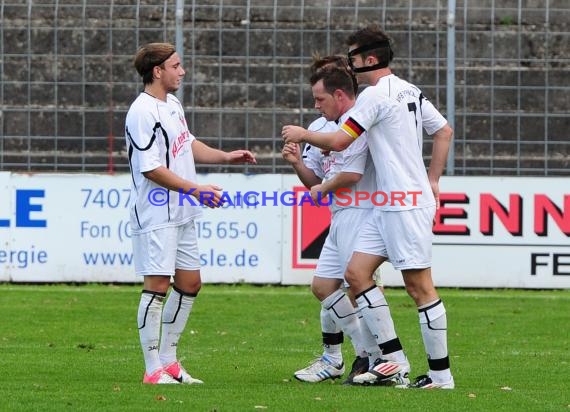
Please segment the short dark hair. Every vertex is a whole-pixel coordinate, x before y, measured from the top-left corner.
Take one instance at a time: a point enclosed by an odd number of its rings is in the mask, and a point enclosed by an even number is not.
[[[346,56],[340,55],[332,55],[321,57],[317,54],[313,54],[313,62],[310,68],[311,76],[312,76],[320,70],[333,67],[343,69],[348,73],[352,80],[353,85],[354,95],[356,95],[358,88],[358,84],[355,76],[350,68],[348,60]],[[311,86],[313,86],[319,79],[314,82],[311,81]]]
[[[387,46],[382,46],[365,51],[361,53],[364,57],[371,56],[376,57],[381,65],[385,66],[386,68],[393,59],[394,55],[392,48],[392,39],[377,25],[370,25],[362,29],[357,30],[348,37],[345,44],[348,46],[356,45],[358,47],[363,47],[378,44],[384,44]]]
[[[176,52],[174,45],[167,43],[149,43],[139,48],[134,59],[134,66],[141,77],[145,85],[152,83],[153,79],[152,71],[155,66],[163,67],[164,62]]]
[[[310,78],[310,84],[313,86],[322,79],[323,85],[328,94],[332,94],[339,89],[345,92],[350,97],[354,98],[356,94],[354,77],[351,72],[343,68],[332,66],[327,66],[314,72]]]

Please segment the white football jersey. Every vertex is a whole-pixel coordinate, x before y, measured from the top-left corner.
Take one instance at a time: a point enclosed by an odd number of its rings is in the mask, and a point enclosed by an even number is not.
[[[423,141],[423,136],[422,127],[429,136],[433,134],[447,124],[447,121],[440,113],[430,101],[426,98],[418,87],[400,78],[393,74],[381,77],[377,85],[381,91],[389,97],[395,99],[401,104],[405,105],[411,118],[415,121],[416,132],[418,137],[418,142],[421,149]]]
[[[316,147],[309,144],[305,144],[302,155],[302,159],[306,167],[312,170],[315,174],[315,175],[324,180],[329,180],[340,171],[343,162],[342,157],[342,152],[338,152],[332,151],[326,152]],[[309,126],[307,130],[322,132],[324,133],[337,131],[339,127],[337,123],[333,121],[328,121],[323,117],[321,117],[312,122]]]
[[[362,177],[357,184],[340,193],[338,197],[333,197],[330,208],[333,213],[344,207],[365,208],[372,208],[371,196],[376,187],[374,168],[365,137],[354,142],[350,147],[341,152],[332,151],[328,152],[307,144],[305,145],[302,158],[305,165],[324,181],[332,179],[337,174],[341,172],[351,172],[361,174]],[[328,121],[323,117],[316,120],[309,125],[308,130],[322,132],[333,132],[339,130],[339,125],[346,118],[346,114],[339,119],[339,123],[332,121]],[[356,200],[357,192],[365,192],[371,194],[367,200]]]
[[[164,166],[180,177],[195,182],[197,181],[194,158],[191,146],[195,138],[188,130],[182,106],[174,95],[168,93],[166,103],[142,92],[132,104],[127,114],[125,130],[128,157],[132,178],[131,184],[130,219],[132,233],[140,233],[168,226],[182,225],[201,214],[201,208],[195,198],[188,196],[196,206],[194,206],[177,191],[170,191],[146,178],[142,173]]]
[[[433,206],[435,201],[428,179],[422,155],[421,139],[418,135],[417,118],[411,115],[407,105],[399,102],[397,96],[385,92],[383,87],[377,84],[369,87],[362,91],[357,98],[355,106],[348,112],[348,117],[340,128],[355,139],[365,133],[371,155],[374,163],[378,190],[386,193],[387,201],[383,204],[377,206],[382,210],[403,210]]]

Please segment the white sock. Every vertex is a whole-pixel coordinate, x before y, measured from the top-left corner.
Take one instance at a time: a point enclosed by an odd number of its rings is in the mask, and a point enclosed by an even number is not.
[[[165,294],[144,290],[143,289],[138,310],[137,320],[140,340],[144,358],[146,373],[150,374],[162,367],[159,357],[159,345],[162,309]]]
[[[320,316],[321,320],[323,347],[323,355],[333,363],[340,365],[343,361],[341,347],[344,337],[339,325],[335,323],[327,309],[321,308]]]
[[[399,339],[397,336],[389,307],[384,295],[376,285],[356,296],[356,300],[363,318],[372,334],[376,336],[376,341],[382,353],[382,358],[401,363],[408,363],[407,359],[404,353]]]
[[[367,357],[370,352],[378,351],[378,347],[374,338],[366,326],[353,306],[345,292],[339,289],[325,299],[321,303],[323,308],[327,310],[334,321],[350,339],[357,356]]]
[[[363,341],[363,346],[365,349],[365,353],[362,354],[361,357],[368,357],[370,365],[374,364],[375,360],[381,357],[381,352],[379,347],[374,336],[371,332],[363,318],[362,314],[361,314],[359,309],[357,309],[357,312],[361,326],[362,337]]]
[[[440,299],[418,307],[420,326],[425,349],[428,357],[428,362],[430,371],[429,374],[434,382],[450,382],[451,376],[447,344],[447,324],[446,311],[442,301]]]
[[[162,317],[162,331],[159,355],[162,365],[165,366],[177,360],[177,347],[180,337],[186,326],[196,295],[197,294],[189,294],[182,291],[174,286],[164,306]]]

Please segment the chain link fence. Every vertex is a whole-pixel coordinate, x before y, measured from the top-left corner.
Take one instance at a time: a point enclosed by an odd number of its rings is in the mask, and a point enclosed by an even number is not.
[[[308,83],[308,68],[312,54],[346,53],[345,38],[357,27],[379,22],[394,39],[396,57],[392,68],[396,74],[418,85],[445,115],[446,93],[455,93],[454,175],[568,175],[570,157],[568,101],[569,36],[570,4],[562,0],[496,0],[458,1],[455,12],[455,90],[446,89],[447,2],[402,0],[195,0],[184,2],[182,35],[186,76],[182,95],[191,132],[208,144],[227,150],[244,147],[257,152],[259,165],[198,168],[205,172],[288,173],[292,170],[281,160],[281,126],[290,123],[307,125],[316,117]],[[0,7],[0,171],[128,172],[123,133],[126,110],[143,87],[131,63],[138,46],[151,41],[176,41],[176,1],[80,0],[51,0],[27,1],[3,0]],[[425,137],[424,153],[428,162],[432,143]]]

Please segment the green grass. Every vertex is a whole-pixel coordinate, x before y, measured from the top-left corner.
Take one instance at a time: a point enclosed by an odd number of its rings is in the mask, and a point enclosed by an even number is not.
[[[397,410],[420,411],[557,411],[570,410],[569,368],[570,291],[439,290],[448,311],[450,355],[457,389],[450,391],[418,391],[379,387],[349,387],[336,383],[305,384],[292,379],[292,372],[306,365],[320,350],[319,306],[306,287],[269,287],[204,285],[177,351],[191,373],[205,381],[202,386],[145,386],[141,384],[143,365],[136,326],[136,314],[141,286],[4,285],[0,285],[0,369],[2,376],[0,387],[0,411],[152,410],[219,411],[390,411]],[[386,290],[399,335],[412,364],[412,375],[425,373],[427,366],[419,330],[417,313],[403,289]],[[352,346],[347,341],[344,351],[347,364],[353,360]]]

